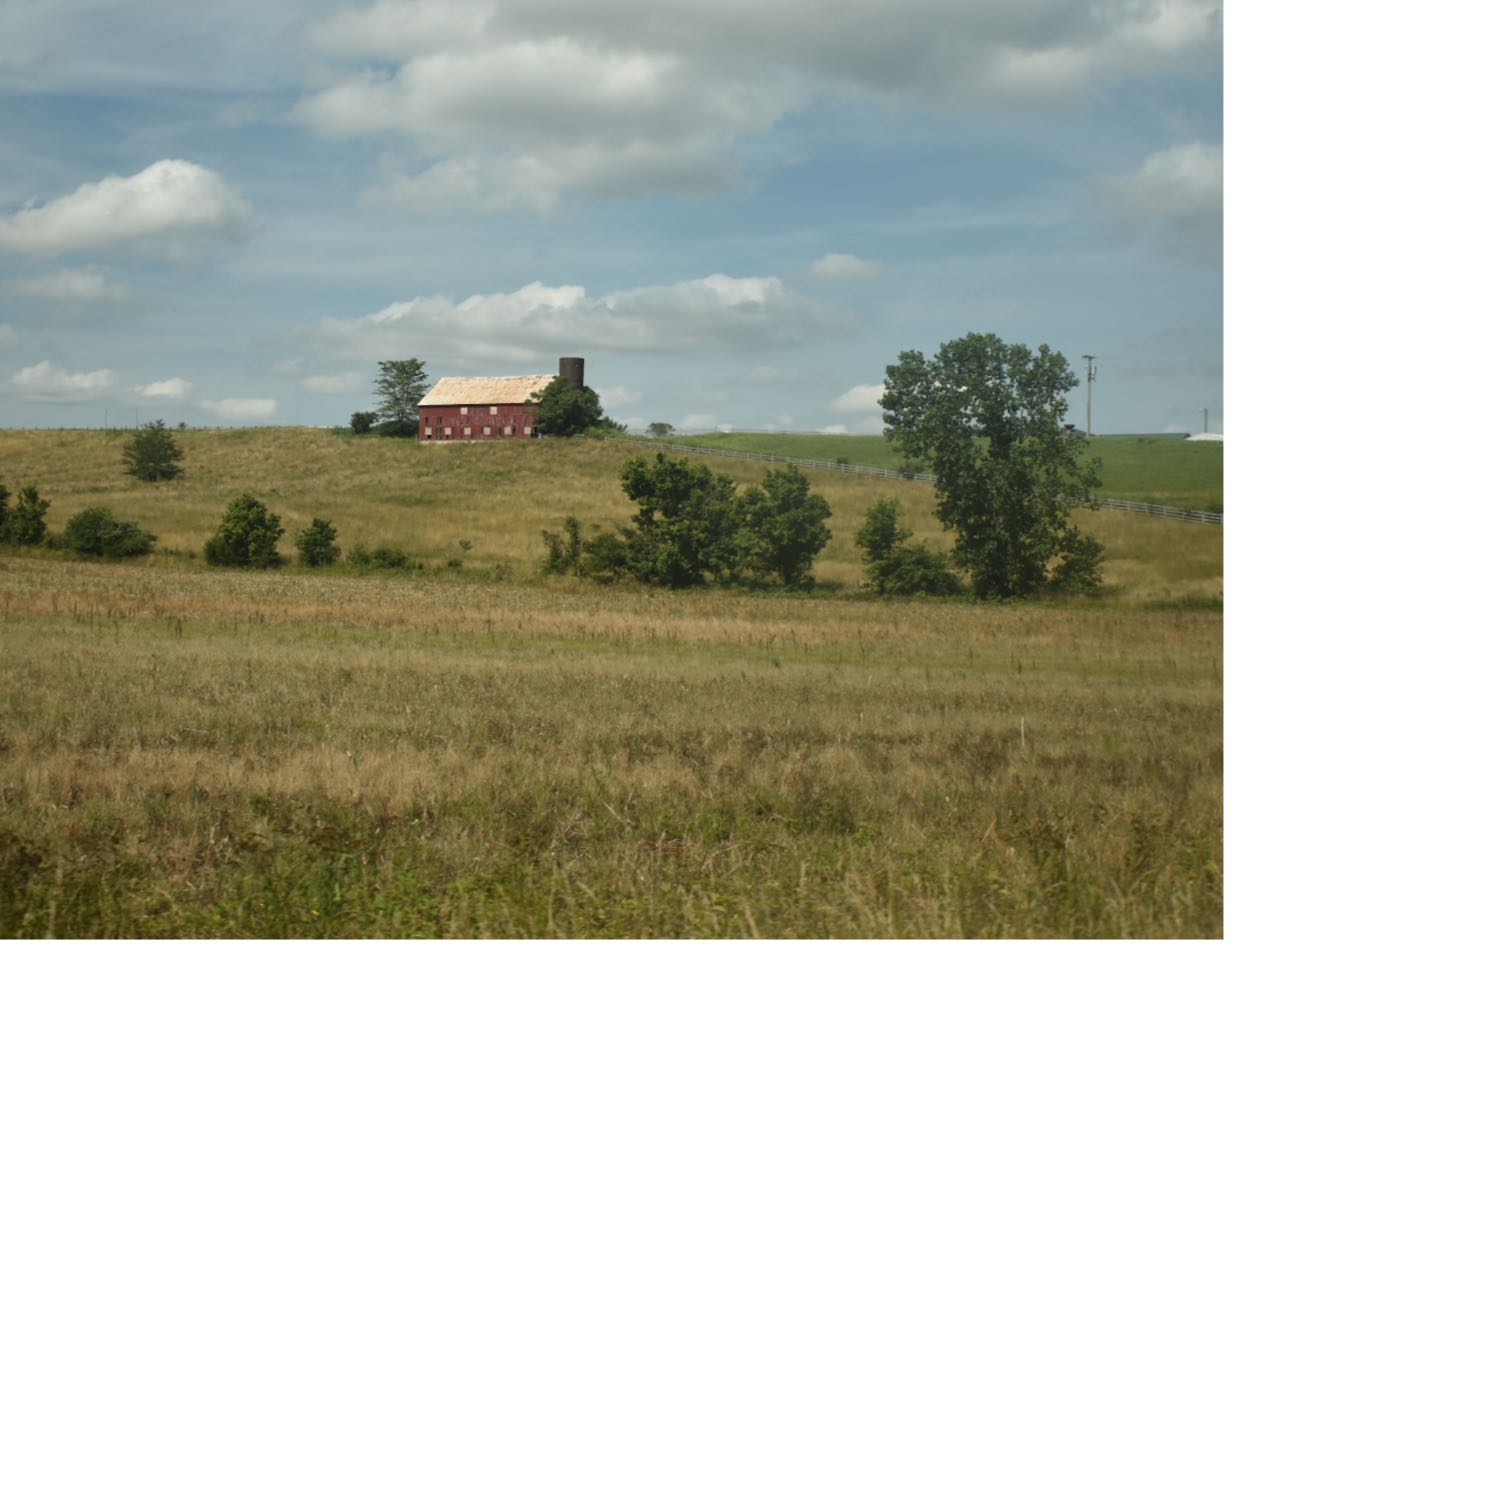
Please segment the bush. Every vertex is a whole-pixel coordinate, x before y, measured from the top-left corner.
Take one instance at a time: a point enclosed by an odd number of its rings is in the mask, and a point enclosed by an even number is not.
[[[569,437],[582,435],[597,427],[605,420],[599,397],[589,386],[576,387],[559,375],[547,384],[539,395],[533,430],[538,435],[552,437]]]
[[[295,544],[300,561],[307,567],[327,566],[336,562],[342,551],[336,544],[336,528],[327,520],[314,518],[306,529],[298,534]]]
[[[284,529],[278,516],[268,511],[264,504],[247,493],[228,504],[218,530],[204,547],[204,558],[211,565],[256,568],[270,568],[278,565],[282,560],[275,547]]]
[[[146,531],[137,522],[117,520],[107,507],[90,507],[70,517],[63,530],[60,542],[64,547],[85,555],[115,559],[149,554],[155,548],[156,536]]]
[[[740,534],[743,567],[750,572],[775,579],[788,588],[810,586],[812,562],[832,537],[825,523],[832,513],[824,497],[812,492],[806,474],[791,465],[767,471],[763,483],[745,492],[741,499]]]
[[[362,412],[354,412],[351,416],[349,425],[352,433],[356,435],[368,434],[374,426],[378,416],[375,412],[364,411]]]
[[[884,595],[929,595],[950,596],[963,592],[963,585],[944,556],[922,545],[909,542],[912,532],[900,525],[900,506],[894,499],[881,499],[872,505],[855,539],[866,558],[865,570],[868,584],[877,593]]]
[[[0,542],[21,546],[41,546],[47,541],[46,514],[51,503],[41,498],[35,484],[27,484],[22,487],[13,504],[8,503],[8,491],[0,504]]]
[[[181,474],[182,449],[161,419],[148,423],[135,432],[125,445],[124,464],[127,471],[135,477],[147,482],[159,482],[172,480]]]
[[[348,562],[355,567],[396,570],[420,569],[421,564],[412,559],[404,550],[393,546],[384,545],[371,549],[360,543],[351,548],[348,555]]]
[[[417,436],[419,425],[417,419],[391,419],[378,423],[373,430],[376,435],[384,437],[413,438]]]

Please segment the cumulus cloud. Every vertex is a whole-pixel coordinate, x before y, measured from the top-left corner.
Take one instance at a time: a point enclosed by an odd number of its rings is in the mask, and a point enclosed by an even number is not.
[[[625,386],[613,386],[599,389],[598,394],[604,407],[631,405],[643,399],[643,393]]]
[[[61,268],[32,277],[17,279],[6,283],[7,290],[22,296],[75,303],[123,303],[130,300],[130,288],[94,268]]]
[[[1179,144],[1151,154],[1134,170],[1104,180],[1099,189],[1104,208],[1126,231],[1147,233],[1169,247],[1195,254],[1218,255],[1222,245],[1222,146],[1198,142]]]
[[[180,399],[186,396],[191,388],[191,382],[181,377],[171,377],[136,388],[136,394],[143,399]]]
[[[880,262],[861,259],[851,254],[831,253],[822,257],[811,266],[808,275],[810,280],[829,282],[873,280],[884,274],[885,266]]]
[[[802,0],[730,0],[705,8],[699,0],[656,0],[644,9],[608,0],[570,0],[564,22],[553,8],[519,8],[502,0],[378,0],[371,6],[347,8],[311,28],[312,43],[330,60],[328,80],[298,103],[293,118],[328,136],[389,138],[425,159],[414,172],[397,163],[375,196],[406,208],[547,209],[564,193],[701,192],[731,180],[739,140],[768,130],[792,110],[828,92],[959,109],[1052,109],[1079,102],[1119,78],[1213,64],[1221,50],[1218,0],[934,0],[919,8],[898,0],[862,0],[859,25],[850,27],[846,8],[809,6]]]
[[[203,400],[199,402],[201,408],[220,418],[231,421],[252,421],[266,419],[274,415],[277,409],[277,401],[272,398],[224,398],[212,400]]]
[[[215,172],[196,163],[164,158],[131,177],[109,177],[79,186],[71,193],[39,206],[29,205],[0,217],[0,250],[48,259],[73,252],[126,251],[176,260],[204,239],[237,237],[246,230],[250,217],[249,205]]]
[[[876,415],[881,414],[880,399],[884,391],[884,384],[865,384],[854,386],[829,403],[829,410],[842,414],[863,415]]]
[[[4,385],[9,392],[26,400],[48,402],[70,402],[90,400],[111,391],[117,380],[113,371],[102,369],[86,372],[72,372],[44,360],[12,374]]]
[[[482,368],[524,362],[550,362],[570,348],[637,353],[669,353],[718,348],[745,349],[791,344],[850,333],[854,325],[846,314],[823,307],[787,289],[777,277],[731,277],[717,274],[668,286],[634,288],[591,298],[582,286],[531,283],[515,291],[476,295],[456,302],[445,296],[418,297],[355,319],[326,318],[312,336],[318,347],[341,354],[381,358],[396,344],[424,350],[424,359]]]

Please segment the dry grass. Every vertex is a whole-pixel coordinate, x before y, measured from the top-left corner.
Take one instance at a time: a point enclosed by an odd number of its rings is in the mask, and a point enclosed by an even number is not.
[[[246,490],[266,502],[285,524],[284,550],[315,515],[333,521],[343,546],[395,544],[434,566],[461,555],[459,540],[471,541],[470,567],[508,566],[517,577],[532,573],[544,554],[540,536],[572,511],[587,525],[627,520],[632,510],[621,494],[617,473],[626,458],[651,452],[643,445],[596,441],[426,445],[375,438],[353,439],[319,429],[252,429],[182,432],[186,474],[167,486],[127,478],[120,462],[125,435],[100,431],[0,432],[0,478],[13,488],[32,481],[51,502],[54,531],[77,509],[101,504],[157,533],[163,548],[198,554],[230,498]],[[1217,528],[1102,511],[1083,514],[1085,526],[1107,546],[1106,581],[1131,599],[1185,592],[1208,598],[1218,594],[1222,538]],[[816,578],[826,584],[853,589],[863,576],[854,536],[873,500],[894,493],[918,539],[941,547],[949,541],[932,516],[933,494],[928,485],[819,472],[813,484],[831,503],[833,540],[817,563]],[[714,459],[711,465],[749,484],[764,475],[764,465],[748,460]]]
[[[1196,604],[1218,597],[1217,530],[1104,514],[1120,526],[1115,596],[1096,604],[992,607],[820,597],[605,590],[574,582],[499,584],[471,568],[400,576],[217,573],[179,557],[108,566],[42,553],[0,555],[0,934],[8,936],[1215,936],[1221,931],[1220,615]],[[441,556],[450,535],[473,537],[475,559],[535,559],[534,527],[607,506],[620,451],[600,444],[441,451],[254,432],[188,435],[190,484],[153,490],[103,472],[119,443],[92,443],[93,454],[0,433],[0,478],[39,482],[59,524],[77,503],[108,503],[186,549],[200,542],[226,496],[248,488],[278,505],[290,527],[314,513],[330,515],[346,534]],[[838,526],[863,509],[856,481],[829,477]],[[355,473],[367,452],[394,466],[383,485]]]

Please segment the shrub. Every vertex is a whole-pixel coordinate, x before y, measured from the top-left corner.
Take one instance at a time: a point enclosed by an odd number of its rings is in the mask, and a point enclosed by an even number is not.
[[[351,432],[357,435],[368,434],[376,423],[377,413],[366,411],[359,411],[352,413],[349,424]]]
[[[900,506],[894,499],[881,499],[872,505],[855,539],[866,558],[865,570],[868,584],[875,592],[885,595],[954,595],[963,591],[963,586],[944,556],[924,546],[909,542],[913,532],[900,525]]]
[[[404,550],[394,546],[384,545],[371,549],[358,542],[348,552],[348,562],[355,567],[394,570],[417,569],[422,565],[414,560]]]
[[[282,560],[275,547],[284,529],[278,516],[268,511],[265,505],[248,494],[243,494],[227,506],[218,530],[204,547],[204,558],[210,565],[257,568],[276,567]]]
[[[300,561],[307,567],[327,566],[336,562],[342,551],[336,544],[337,529],[327,520],[314,518],[308,526],[298,534],[295,544]]]
[[[51,503],[41,498],[34,483],[22,486],[13,504],[0,504],[0,516],[4,516],[0,528],[0,541],[19,546],[41,546],[47,539],[46,514]]]
[[[161,419],[147,423],[135,432],[125,445],[124,464],[127,471],[135,477],[147,482],[169,481],[181,475],[182,449]]]
[[[581,527],[576,516],[570,515],[564,518],[562,533],[543,530],[542,537],[547,553],[540,570],[543,576],[581,575],[582,544]]]
[[[1104,553],[1104,546],[1095,538],[1070,527],[1064,533],[1048,579],[1048,590],[1063,594],[1096,596],[1103,587],[1100,566]]]
[[[121,558],[148,554],[155,548],[156,536],[146,531],[137,522],[117,520],[107,507],[88,507],[70,517],[63,530],[60,543],[65,547],[85,555],[109,558]]]
[[[762,484],[747,490],[741,498],[740,539],[743,566],[750,572],[776,579],[788,588],[810,585],[812,562],[832,537],[825,523],[832,513],[824,497],[812,492],[806,474],[791,465],[768,471]]]
[[[415,438],[418,432],[419,423],[416,418],[408,419],[403,418],[383,421],[377,424],[373,429],[377,436],[401,438]]]
[[[740,568],[742,550],[734,482],[729,476],[715,473],[706,466],[657,454],[653,464],[641,458],[629,460],[620,471],[624,493],[638,505],[633,522],[623,533],[630,551],[630,572],[642,582],[677,587],[702,585],[706,575],[721,582],[730,581]]]

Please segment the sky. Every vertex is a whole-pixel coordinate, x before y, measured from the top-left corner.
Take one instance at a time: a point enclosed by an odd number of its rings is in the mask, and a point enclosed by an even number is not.
[[[430,376],[545,373],[578,354],[609,415],[634,427],[877,432],[883,370],[908,348],[928,352],[971,331],[1064,352],[1078,375],[1095,355],[1095,432],[1202,431],[1222,431],[1222,53],[1220,11],[1210,0],[787,0],[573,0],[565,7],[522,6],[507,0],[377,0],[372,4],[155,0],[146,8],[94,0],[4,0],[0,27],[0,426],[93,426],[159,419],[193,425],[334,424],[369,406],[379,360],[420,357]],[[1083,382],[1072,415],[1085,422]]]

